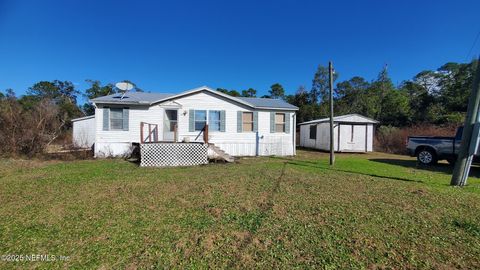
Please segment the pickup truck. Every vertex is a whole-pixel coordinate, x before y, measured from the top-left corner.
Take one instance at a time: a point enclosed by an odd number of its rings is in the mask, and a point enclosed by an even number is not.
[[[419,136],[409,136],[407,142],[407,149],[411,157],[412,156],[416,156],[419,163],[426,165],[432,165],[436,164],[440,160],[447,160],[450,164],[454,164],[456,160],[459,147],[460,147],[463,129],[463,127],[458,127],[455,137],[443,137],[435,136],[437,137]]]

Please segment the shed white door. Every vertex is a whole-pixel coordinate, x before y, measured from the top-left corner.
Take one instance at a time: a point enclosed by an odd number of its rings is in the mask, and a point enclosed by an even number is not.
[[[342,132],[342,136],[345,136],[340,143],[343,147],[343,151],[363,152],[366,151],[366,125],[358,125],[352,124],[350,125],[342,125],[342,129],[344,129],[344,132]]]

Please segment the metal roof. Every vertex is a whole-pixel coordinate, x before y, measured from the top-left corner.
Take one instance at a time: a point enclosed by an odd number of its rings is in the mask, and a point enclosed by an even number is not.
[[[121,99],[122,94],[120,93],[95,98],[91,100],[93,103],[110,104],[146,104],[148,105],[157,101],[165,99],[175,95],[175,94],[156,93],[136,92],[129,92]]]
[[[253,107],[258,108],[280,108],[285,109],[298,110],[298,107],[295,106],[288,103],[283,100],[279,99],[265,98],[261,98],[241,97],[236,97],[248,103],[253,105]]]
[[[353,123],[364,123],[362,124],[369,123],[375,124],[379,123],[379,122],[373,119],[363,116],[359,114],[346,114],[348,115],[337,116],[333,117],[334,122]],[[330,118],[321,118],[323,119],[312,120],[307,122],[299,123],[298,125],[316,124],[330,121]],[[362,119],[358,119],[354,120],[352,119],[353,117],[357,117]]]
[[[210,93],[224,97],[238,103],[257,109],[274,109],[297,110],[299,108],[279,99],[261,98],[234,97],[212,89],[208,87],[204,86],[176,94],[153,93],[139,92],[129,92],[122,98],[120,93],[105,96],[92,99],[92,103],[105,104],[146,105],[151,105],[173,99],[203,91],[210,92]]]
[[[80,118],[71,119],[72,122],[84,120],[90,119],[95,117],[95,115],[88,115],[90,116],[78,117]]]

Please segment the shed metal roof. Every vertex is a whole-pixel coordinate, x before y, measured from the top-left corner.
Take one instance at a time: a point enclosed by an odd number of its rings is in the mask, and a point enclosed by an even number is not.
[[[348,115],[336,116],[333,118],[334,122],[351,123],[361,123],[366,124],[364,123],[378,124],[379,122],[373,119],[363,116],[359,114],[346,114]],[[307,122],[299,123],[298,125],[316,124],[320,123],[329,122],[331,118],[321,118],[323,119],[312,120]]]
[[[257,109],[274,109],[297,110],[299,108],[280,99],[262,98],[234,97],[217,91],[205,86],[204,86],[176,94],[156,93],[134,92],[130,92],[126,94],[121,98],[122,95],[119,93],[96,98],[90,100],[94,103],[99,104],[110,104],[141,105],[151,105],[173,99],[203,91],[206,91],[226,98],[238,103]]]
[[[85,120],[94,118],[96,116],[94,115],[88,115],[90,116],[78,117],[80,118],[71,119],[72,122]]]

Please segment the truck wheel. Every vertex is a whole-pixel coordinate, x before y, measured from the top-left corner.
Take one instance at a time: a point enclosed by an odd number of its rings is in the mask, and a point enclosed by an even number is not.
[[[436,164],[437,160],[436,155],[434,151],[430,149],[421,149],[417,154],[417,161],[421,163],[423,165],[432,165]]]

